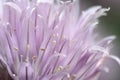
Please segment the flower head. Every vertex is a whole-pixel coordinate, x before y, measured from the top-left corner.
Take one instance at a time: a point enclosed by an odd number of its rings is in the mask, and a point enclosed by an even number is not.
[[[101,6],[96,6],[89,9],[83,12],[79,18],[77,18],[73,11],[74,11],[75,2],[65,1],[67,2],[61,1],[56,5],[53,3],[45,2],[41,2],[45,0],[38,0],[40,1],[35,0],[31,1],[27,0],[15,0],[17,1],[13,1],[5,2],[3,4],[3,13],[1,18],[0,27],[0,59],[1,63],[7,70],[10,76],[13,80],[93,80],[97,79],[100,74],[101,71],[104,70],[102,64],[107,57],[111,58],[117,61],[118,62],[120,62],[118,58],[114,56],[109,54],[110,46],[111,41],[116,37],[112,36],[111,36],[104,39],[100,41],[95,41],[95,36],[93,33],[95,27],[98,22],[98,18],[103,15],[107,15],[104,13],[110,9],[101,8]]]

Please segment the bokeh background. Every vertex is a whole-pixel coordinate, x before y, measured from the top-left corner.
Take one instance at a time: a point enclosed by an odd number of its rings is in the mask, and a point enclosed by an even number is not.
[[[111,54],[118,56],[120,59],[120,0],[80,0],[80,8],[81,10],[85,10],[92,6],[101,5],[101,6],[106,8],[110,7],[111,8],[110,11],[109,11],[107,16],[103,17],[100,18],[100,23],[98,29],[98,31],[102,37],[110,36],[111,35],[115,35],[117,37],[116,40],[113,41],[114,46],[113,47],[113,51],[112,49]],[[104,73],[104,71],[100,77],[100,80],[120,80],[120,68],[116,62],[112,60],[111,60],[105,64],[108,65],[110,69],[110,72],[108,73]]]

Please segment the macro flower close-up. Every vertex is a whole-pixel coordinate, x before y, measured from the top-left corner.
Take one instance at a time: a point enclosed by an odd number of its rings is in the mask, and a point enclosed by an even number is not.
[[[109,36],[100,40],[96,40],[99,36],[95,31],[96,26],[99,22],[98,18],[102,16],[106,16],[106,12],[110,10],[110,8],[103,8],[100,6],[94,6],[86,10],[79,14],[80,13],[76,11],[77,0],[55,0],[57,1],[51,0],[3,0],[0,4],[0,60],[0,80],[98,80],[100,75],[102,71],[107,72],[108,72],[109,75],[109,69],[105,66],[102,65],[106,59],[110,59],[113,60],[120,65],[120,59],[112,54],[110,54],[110,49],[111,51],[112,46],[111,42],[117,37],[114,36]]]

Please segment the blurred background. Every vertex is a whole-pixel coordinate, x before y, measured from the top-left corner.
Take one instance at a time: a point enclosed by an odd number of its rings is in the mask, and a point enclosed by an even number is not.
[[[114,46],[113,47],[113,51],[112,49],[111,54],[118,56],[120,59],[120,0],[80,0],[80,8],[81,10],[85,10],[92,6],[100,5],[105,8],[111,7],[109,8],[111,8],[109,12],[108,11],[108,15],[100,18],[100,23],[98,29],[100,31],[98,31],[101,36],[102,34],[102,37],[110,36],[111,35],[115,35],[117,37],[116,40],[113,41]],[[103,72],[100,78],[100,80],[120,80],[120,68],[116,62],[111,60],[105,64],[108,65],[110,69],[110,73],[105,73]]]

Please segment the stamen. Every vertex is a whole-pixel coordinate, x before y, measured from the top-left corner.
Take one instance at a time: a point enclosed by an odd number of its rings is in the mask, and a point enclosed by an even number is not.
[[[62,40],[66,39],[65,38],[65,35],[62,35]]]
[[[22,64],[23,59],[23,55],[20,55],[20,58]]]
[[[27,55],[25,60],[27,64],[29,61],[29,54],[30,44],[27,44]]]
[[[27,64],[29,61],[29,57],[25,57],[27,58],[25,60]]]
[[[70,65],[66,65],[66,67],[60,66],[54,71],[56,72],[60,72],[58,71],[66,70],[70,68]]]
[[[75,80],[76,76],[74,73],[73,75],[71,75],[69,80]]]
[[[64,69],[63,66],[59,66],[55,71],[56,72],[58,72]]]
[[[51,35],[55,38],[56,36],[56,34]]]
[[[36,56],[34,56],[33,55],[32,60],[34,60],[38,57]]]
[[[75,39],[71,40],[69,43],[69,47],[70,47],[76,43],[78,41]]]
[[[27,44],[27,50],[31,49],[30,48],[30,44]]]
[[[73,75],[67,74],[67,76],[68,80],[75,80],[76,79],[76,75],[74,73]]]
[[[15,33],[16,29],[16,28],[14,28],[13,30]]]
[[[55,40],[53,40],[53,44],[56,44],[58,42]]]
[[[70,65],[66,65],[65,69],[69,69],[70,67]]]
[[[14,51],[18,51],[18,48],[17,47],[13,48],[16,50]]]
[[[39,49],[42,51],[45,51],[45,49],[43,48]]]
[[[60,71],[64,69],[63,66],[59,66],[57,70]]]
[[[59,34],[58,33],[56,34],[51,35],[55,38],[56,36],[57,38]]]
[[[77,39],[74,39],[70,41],[73,43],[77,42]]]

